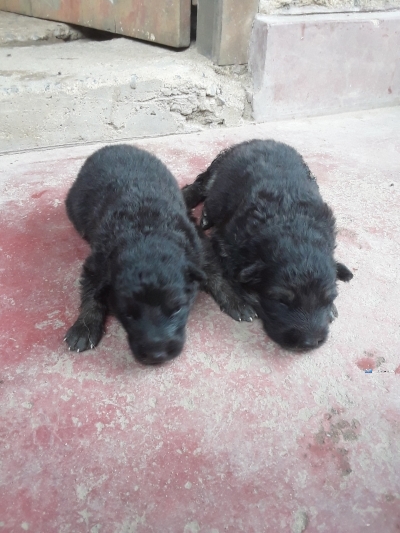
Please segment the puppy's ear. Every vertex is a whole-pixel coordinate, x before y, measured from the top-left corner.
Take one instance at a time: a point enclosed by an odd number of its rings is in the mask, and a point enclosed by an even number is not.
[[[198,266],[193,263],[189,263],[187,271],[188,273],[189,279],[192,281],[197,281],[201,283],[202,282],[206,281],[206,276],[204,272]]]
[[[259,276],[265,265],[262,261],[256,261],[255,263],[249,266],[244,268],[239,274],[237,278],[239,282],[244,283],[248,283],[255,282],[259,281],[260,276]]]
[[[353,274],[352,273],[344,264],[338,262],[336,263],[337,279],[339,280],[347,282],[351,280],[353,278]]]

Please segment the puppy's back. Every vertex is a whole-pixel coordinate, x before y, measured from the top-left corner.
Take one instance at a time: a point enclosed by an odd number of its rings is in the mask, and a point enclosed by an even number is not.
[[[270,140],[259,140],[255,139],[235,145],[219,154],[207,170],[208,176],[206,207],[208,216],[212,219],[215,225],[221,224],[235,214],[239,208],[244,209],[246,205],[256,205],[261,201],[264,207],[269,205],[278,204],[282,210],[290,209],[292,203],[322,201],[317,185],[302,157],[296,150],[286,144]]]
[[[147,202],[153,199],[163,198],[173,210],[185,210],[176,180],[164,164],[157,158],[151,154],[134,146],[124,145],[105,146],[93,154],[85,162],[68,194],[66,201],[66,207],[68,215],[78,232],[89,241],[94,226],[99,224],[104,216],[112,210],[127,207],[133,212],[140,208],[144,198]]]

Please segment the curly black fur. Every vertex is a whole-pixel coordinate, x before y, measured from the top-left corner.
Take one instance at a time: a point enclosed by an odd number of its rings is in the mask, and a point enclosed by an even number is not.
[[[288,145],[270,140],[251,140],[234,146],[220,153],[205,172],[199,175],[195,182],[183,190],[186,205],[191,209],[204,200],[201,225],[204,230],[211,227],[211,241],[216,254],[219,258],[224,277],[230,283],[231,291],[242,299],[242,307],[252,317],[252,308],[258,313],[269,336],[283,347],[298,350],[311,349],[321,345],[327,339],[329,324],[337,314],[333,301],[337,297],[336,280],[349,281],[353,276],[346,266],[334,261],[335,237],[335,219],[331,209],[322,199],[316,181],[299,153]],[[234,313],[226,303],[226,291],[215,283],[212,295],[222,306],[227,313],[236,318],[237,298],[233,297]]]
[[[127,145],[116,145],[103,148],[87,158],[67,196],[66,205],[68,215],[77,230],[91,245],[91,254],[84,263],[81,281],[81,309],[78,319],[68,332],[65,339],[70,349],[80,351],[95,347],[102,337],[106,315],[110,311],[117,317],[127,332],[130,347],[136,359],[145,364],[161,363],[178,355],[183,348],[187,318],[200,281],[204,278],[202,267],[202,246],[194,225],[189,219],[183,199],[175,178],[161,161],[146,151]]]

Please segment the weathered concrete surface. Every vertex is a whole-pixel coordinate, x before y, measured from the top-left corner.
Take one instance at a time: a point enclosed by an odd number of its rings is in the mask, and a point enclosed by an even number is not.
[[[324,114],[400,104],[400,12],[291,16],[257,16],[253,29],[249,64],[253,79],[253,116],[258,121]]]
[[[245,69],[236,72],[215,66],[192,48],[179,52],[128,39],[120,38],[104,42],[79,41],[43,47],[15,48],[0,48],[0,121],[2,125],[0,133],[0,151],[26,149],[82,142],[105,141],[195,131],[218,125],[233,126],[243,123],[251,114],[246,89],[250,82]]]
[[[7,12],[0,10],[0,46],[28,46],[34,44],[52,43],[56,42],[77,40],[85,37],[80,29],[64,23],[43,20]]]
[[[377,11],[394,10],[400,8],[400,0],[260,0],[259,5],[259,10],[260,14],[295,14],[318,13],[343,12],[364,12]]]
[[[68,352],[62,338],[76,315],[79,298],[77,279],[88,248],[71,227],[63,206],[65,195],[85,157],[97,147],[87,146],[0,156],[1,179],[0,330],[0,521],[3,532],[118,533],[398,533],[400,526],[400,309],[400,143],[400,108],[313,119],[273,123],[140,141],[136,143],[160,156],[183,184],[192,180],[223,147],[255,137],[279,139],[295,146],[304,156],[318,180],[323,195],[336,211],[339,232],[337,255],[356,273],[352,282],[341,285],[337,305],[339,313],[326,346],[305,356],[286,353],[268,340],[259,323],[237,323],[221,313],[208,296],[200,295],[191,314],[186,348],[180,357],[162,368],[143,368],[132,360],[123,331],[113,319],[107,323],[107,334],[97,349],[80,355]]]

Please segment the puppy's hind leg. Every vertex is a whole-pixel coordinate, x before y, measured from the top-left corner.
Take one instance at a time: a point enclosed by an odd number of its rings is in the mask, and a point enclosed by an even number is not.
[[[211,295],[219,306],[221,310],[235,320],[251,322],[258,315],[245,299],[244,295],[240,295],[223,275],[222,268],[218,257],[215,252],[209,239],[203,234],[202,239],[204,254],[204,269],[206,276],[206,280],[202,286],[203,290]]]
[[[182,192],[186,205],[190,209],[194,208],[206,199],[207,195],[208,185],[211,176],[208,170],[200,174],[192,184],[183,187]]]
[[[105,287],[103,286],[103,282],[95,268],[93,256],[89,256],[84,265],[81,280],[81,304],[79,317],[73,325],[68,331],[64,340],[67,342],[69,349],[79,352],[94,348],[99,342],[103,334],[104,324],[108,308],[106,301]]]

